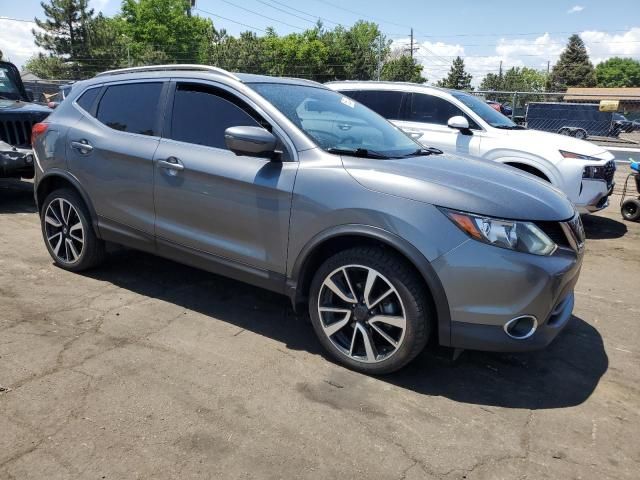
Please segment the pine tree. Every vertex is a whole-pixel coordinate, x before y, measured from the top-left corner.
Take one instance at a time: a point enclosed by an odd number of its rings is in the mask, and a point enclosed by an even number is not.
[[[472,88],[471,85],[472,75],[466,72],[463,59],[459,56],[454,59],[447,77],[437,82],[437,86],[447,88],[461,90],[468,90]]]
[[[567,46],[552,69],[549,80],[549,88],[556,91],[564,91],[569,87],[594,87],[596,84],[595,69],[589,58],[585,45],[579,35],[575,34],[569,38]]]
[[[46,16],[46,20],[34,19],[41,31],[32,30],[36,45],[43,48],[53,55],[63,57],[70,62],[76,62],[86,60],[90,51],[89,24],[93,16],[93,9],[88,9],[88,0],[49,0],[49,4],[42,0],[41,5]]]

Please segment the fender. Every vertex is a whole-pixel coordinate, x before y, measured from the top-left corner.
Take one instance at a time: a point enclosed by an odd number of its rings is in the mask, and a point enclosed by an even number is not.
[[[548,161],[541,157],[532,154],[506,149],[496,149],[485,154],[482,158],[502,163],[518,163],[530,166],[542,172],[550,181],[555,187],[562,187],[562,183],[560,181],[560,175],[557,169]]]
[[[35,188],[35,201],[39,212],[40,210],[40,206],[38,200],[38,192],[40,191],[41,185],[47,181],[56,178],[60,178],[70,183],[79,193],[88,209],[91,216],[93,229],[97,237],[101,238],[100,232],[98,226],[98,218],[94,206],[85,190],[77,178],[67,171],[56,168],[52,168],[45,173],[42,177],[38,179]]]
[[[302,298],[302,293],[298,287],[299,279],[305,275],[306,264],[315,250],[326,242],[339,237],[354,236],[367,237],[392,247],[408,259],[419,272],[429,288],[437,315],[439,343],[444,346],[450,346],[451,318],[448,300],[444,289],[435,271],[429,262],[416,247],[402,238],[381,228],[359,224],[344,224],[327,229],[315,235],[301,250],[294,263],[287,281],[287,291],[295,306]]]

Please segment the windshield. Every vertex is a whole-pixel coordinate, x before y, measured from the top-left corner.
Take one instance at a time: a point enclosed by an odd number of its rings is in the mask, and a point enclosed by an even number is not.
[[[15,81],[12,76],[13,72],[4,66],[0,66],[0,98],[14,100],[21,100],[21,94]]]
[[[495,128],[519,128],[515,123],[479,98],[475,96],[460,92],[451,92],[451,95],[460,101],[469,108],[484,121],[491,126]]]
[[[349,98],[331,90],[312,86],[266,83],[258,83],[249,85],[269,101],[321,148],[332,153],[380,158],[403,157],[419,151],[422,147],[399,129],[371,110]]]

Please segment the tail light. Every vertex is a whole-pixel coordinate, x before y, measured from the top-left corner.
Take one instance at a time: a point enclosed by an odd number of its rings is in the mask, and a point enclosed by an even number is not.
[[[33,125],[31,135],[31,145],[33,146],[36,139],[47,131],[48,127],[48,123],[37,123]]]

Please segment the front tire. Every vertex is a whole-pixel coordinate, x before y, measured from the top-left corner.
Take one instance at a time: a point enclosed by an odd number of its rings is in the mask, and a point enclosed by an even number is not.
[[[70,271],[82,271],[96,266],[103,261],[105,254],[105,243],[95,235],[89,212],[84,202],[77,192],[69,189],[59,189],[50,193],[43,203],[40,218],[43,238],[48,251],[57,266]]]
[[[311,322],[320,341],[331,357],[348,368],[369,374],[386,374],[400,369],[416,357],[424,348],[429,338],[431,330],[432,309],[422,281],[419,276],[404,259],[393,253],[377,247],[357,247],[337,253],[325,261],[317,271],[311,285],[309,307]]]

